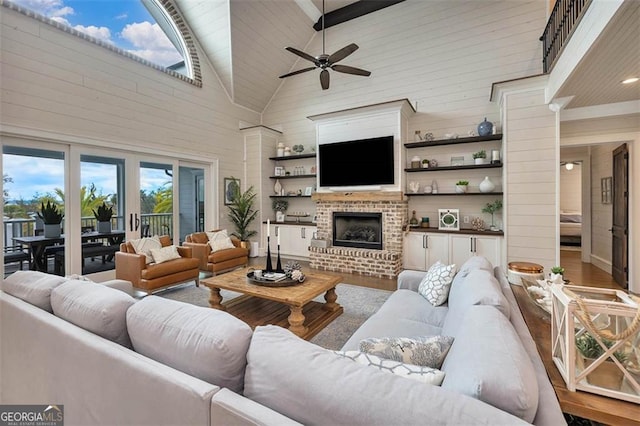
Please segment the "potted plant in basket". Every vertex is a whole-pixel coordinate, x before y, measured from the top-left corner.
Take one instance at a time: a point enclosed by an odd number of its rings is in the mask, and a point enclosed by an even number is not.
[[[110,233],[112,229],[111,221],[113,214],[113,210],[112,206],[107,206],[104,201],[97,209],[93,209],[93,214],[97,221],[97,231],[101,233]]]
[[[254,209],[254,202],[257,195],[252,186],[244,192],[239,192],[233,197],[231,204],[228,206],[229,210],[228,217],[235,227],[235,231],[231,234],[237,237],[241,242],[242,247],[249,249],[249,238],[257,234],[257,231],[248,229],[255,219],[259,211]]]
[[[288,206],[288,201],[283,199],[274,199],[272,202],[272,207],[275,212],[276,210],[276,222],[284,222],[286,217],[284,212],[287,210]]]
[[[456,193],[462,194],[467,192],[469,181],[465,180],[459,180],[456,184]]]
[[[476,165],[481,165],[485,163],[486,155],[486,151],[484,150],[482,150],[472,154],[472,156]]]
[[[620,368],[615,364],[610,357],[602,362],[589,374],[586,377],[588,383],[592,385],[610,389],[619,390],[621,386],[624,374]],[[581,356],[580,360],[582,369],[589,367],[594,361],[602,355],[605,351],[597,339],[587,331],[576,338],[576,347]],[[620,363],[624,365],[628,357],[626,353],[620,351],[616,351],[612,354]],[[614,342],[603,338],[602,343],[608,348],[613,347]]]
[[[37,213],[38,217],[44,222],[44,236],[48,238],[59,238],[61,234],[61,223],[64,216],[60,210],[59,212],[57,205],[48,200],[45,206],[44,202],[41,203],[41,211]]]

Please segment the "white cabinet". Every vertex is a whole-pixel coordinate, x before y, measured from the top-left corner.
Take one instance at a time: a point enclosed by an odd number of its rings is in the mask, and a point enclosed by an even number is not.
[[[472,256],[477,255],[484,256],[495,266],[499,266],[501,262],[501,248],[502,236],[444,233],[410,232],[404,236],[404,268],[409,269],[426,271],[434,263],[439,260],[443,263],[461,265]]]
[[[450,255],[449,257],[450,263],[454,263],[459,266],[461,265],[472,256],[478,255],[487,258],[493,266],[499,266],[501,257],[501,237],[495,236],[473,235],[450,235]]]
[[[271,251],[274,256],[277,252],[277,248],[278,234],[280,237],[280,252],[281,256],[306,258],[309,256],[308,249],[310,245],[310,241],[318,228],[315,226],[292,225],[282,224],[271,224],[270,234],[271,236]]]
[[[447,261],[449,257],[449,242],[448,234],[440,233],[410,232],[405,236],[404,245],[404,268],[407,269],[421,270],[426,271],[434,263],[439,260],[443,262]]]

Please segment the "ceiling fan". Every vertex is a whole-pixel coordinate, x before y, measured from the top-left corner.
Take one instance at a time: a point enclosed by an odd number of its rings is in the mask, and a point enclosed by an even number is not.
[[[322,89],[325,90],[329,89],[330,79],[328,68],[338,72],[349,74],[364,76],[370,76],[372,72],[350,66],[335,64],[345,58],[354,52],[359,48],[356,44],[352,43],[330,55],[325,54],[325,30],[324,26],[325,14],[325,5],[323,0],[322,7],[322,39],[323,49],[321,55],[314,57],[304,52],[292,47],[286,47],[286,50],[291,52],[313,63],[316,66],[301,69],[280,76],[279,78],[284,78],[310,71],[319,68],[322,70],[320,74],[320,81]]]

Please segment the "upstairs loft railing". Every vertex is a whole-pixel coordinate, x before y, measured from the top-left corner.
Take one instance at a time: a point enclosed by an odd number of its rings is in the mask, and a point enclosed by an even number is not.
[[[557,0],[540,40],[543,44],[543,72],[547,73],[551,71],[566,44],[570,38],[585,12],[588,8],[592,0]]]

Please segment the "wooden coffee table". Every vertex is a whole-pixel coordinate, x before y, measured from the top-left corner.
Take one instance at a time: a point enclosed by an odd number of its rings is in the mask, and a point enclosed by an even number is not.
[[[299,336],[307,340],[311,338],[343,312],[343,307],[336,303],[337,297],[335,287],[343,278],[338,275],[331,275],[308,271],[304,271],[307,279],[299,285],[287,287],[269,287],[252,284],[247,281],[248,267],[199,281],[210,289],[209,305],[213,308],[227,311],[247,323],[253,328],[260,325],[274,324],[287,328]],[[220,289],[242,293],[243,295],[223,304]],[[323,293],[326,303],[317,302],[312,300]]]

